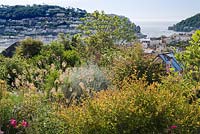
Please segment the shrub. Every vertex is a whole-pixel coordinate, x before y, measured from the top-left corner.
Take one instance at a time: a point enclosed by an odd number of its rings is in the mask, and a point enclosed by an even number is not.
[[[33,61],[39,68],[46,69],[50,69],[48,68],[52,65],[50,64],[54,64],[56,68],[57,69],[59,70],[62,66],[62,59],[64,51],[64,45],[56,41],[52,42],[50,44],[43,47],[40,53],[41,54],[36,57],[35,56]]]
[[[41,41],[32,39],[33,38],[28,38],[26,39],[22,41],[21,41],[20,45],[18,49],[18,53],[21,54],[22,54],[23,57],[27,58],[31,58],[40,53],[41,48],[42,50],[43,43]]]
[[[54,87],[57,92],[58,88],[58,84],[60,83],[57,82],[59,77],[59,72],[56,70],[51,70],[49,74],[47,74],[45,79],[44,82],[45,80],[44,87],[45,91],[46,89],[47,97],[50,97],[50,92]]]
[[[14,134],[17,132],[13,129],[14,128],[9,126],[9,121],[13,118],[15,117],[14,112],[16,107],[15,106],[19,104],[22,100],[21,96],[18,96],[14,94],[7,92],[0,101],[0,106],[1,104],[0,111],[0,128],[1,126],[0,130],[2,129],[7,134]]]
[[[120,88],[124,79],[129,78],[133,75],[137,76],[136,79],[139,79],[145,77],[145,80],[150,84],[154,82],[160,82],[161,80],[161,76],[165,76],[165,72],[163,72],[162,64],[152,63],[152,59],[156,58],[153,56],[144,55],[143,51],[140,45],[141,44],[135,44],[134,46],[126,47],[120,49],[120,53],[114,57],[113,56],[113,61],[109,69],[110,69],[110,74],[111,80],[115,86],[116,85]]]
[[[128,80],[124,81],[124,85],[121,90],[112,90],[102,91],[96,94],[94,99],[85,101],[82,105],[82,107],[77,106],[69,108],[66,112],[65,117],[70,126],[68,131],[71,133],[85,133],[90,134],[95,133],[99,134],[106,133],[119,133],[130,134],[135,133],[139,134],[150,133],[172,133],[170,132],[179,133],[197,133],[199,128],[199,115],[200,115],[198,102],[195,102],[189,105],[188,100],[192,94],[191,89],[195,87],[195,86],[188,83],[181,78],[175,77],[170,77],[165,79],[162,84],[155,83],[151,85],[147,86],[147,83],[141,80]]]
[[[68,99],[70,103],[73,97],[74,98],[79,98],[85,93],[83,92],[88,93],[91,95],[91,93],[94,89],[94,91],[98,91],[107,89],[109,82],[106,77],[102,70],[97,67],[99,66],[94,65],[90,65],[88,66],[82,67],[69,69],[61,76],[63,80],[62,89],[65,95],[66,99]]]
[[[61,69],[64,70],[68,67],[73,67],[80,64],[80,57],[78,52],[74,50],[65,50],[64,45],[61,43],[57,41],[55,41],[46,46],[44,46],[39,55],[33,58],[33,63],[41,69],[49,69],[52,63],[53,64],[54,64],[57,70]],[[63,64],[66,64],[66,66],[63,66]]]
[[[64,122],[63,119],[58,116],[57,112],[57,106],[53,104],[48,102],[44,97],[44,95],[38,95],[38,93],[34,94],[34,92],[32,95],[26,94],[24,97],[24,101],[18,105],[17,111],[15,113],[17,119],[20,120],[25,119],[28,121],[29,125],[30,126],[26,128],[25,132],[28,134],[33,133],[33,132],[37,134],[65,134],[67,130],[68,124],[67,126],[67,122]]]
[[[43,94],[34,93],[34,92],[25,93],[24,95],[20,92],[13,94],[9,94],[3,98],[0,102],[1,107],[0,108],[0,130],[1,130],[6,134],[14,134],[18,133],[27,134],[33,133],[33,132],[37,134],[56,134],[54,133],[65,134],[67,131],[68,126],[67,123],[63,119],[58,116],[58,109],[59,105],[55,105],[51,103],[48,102],[45,98]],[[11,122],[11,121],[15,121],[16,122]]]
[[[184,76],[189,79],[193,79],[191,80],[198,82],[200,81],[200,54],[199,56],[200,50],[200,30],[197,30],[193,35],[191,41],[190,40],[190,45],[186,47],[186,50],[184,52],[177,54],[177,58],[179,59],[180,63],[182,63],[184,67]]]
[[[74,67],[75,65],[79,65],[80,63],[80,58],[78,54],[75,50],[67,50],[69,51],[65,51],[63,55],[63,62],[67,62],[65,63],[69,66],[67,67]]]
[[[0,73],[0,79],[5,80],[8,85],[12,88],[16,88],[17,87],[16,83],[16,79],[23,74],[27,74],[27,77],[29,77],[27,67],[28,69],[28,65],[27,62],[23,59],[19,57],[16,57],[12,58],[6,58],[1,62],[0,67],[1,72]]]

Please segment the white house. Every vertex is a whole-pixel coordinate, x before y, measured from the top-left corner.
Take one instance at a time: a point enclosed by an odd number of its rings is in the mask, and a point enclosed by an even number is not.
[[[140,39],[140,41],[142,44],[143,49],[145,49],[149,47],[151,42],[151,40],[149,39]]]

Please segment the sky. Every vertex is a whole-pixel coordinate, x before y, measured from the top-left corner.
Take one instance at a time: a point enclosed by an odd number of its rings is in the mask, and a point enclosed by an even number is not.
[[[7,5],[26,5],[39,4],[43,4],[58,5],[64,7],[72,7],[84,9],[88,11],[88,12],[92,12],[96,10],[102,11],[102,10],[109,14],[111,13],[121,15],[128,17],[132,21],[180,21],[187,18],[192,16],[198,13],[200,13],[200,0],[0,0],[0,4]]]

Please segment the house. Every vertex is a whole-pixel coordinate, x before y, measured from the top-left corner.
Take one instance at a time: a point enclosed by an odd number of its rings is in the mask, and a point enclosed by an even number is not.
[[[142,45],[143,49],[148,49],[146,48],[150,47],[151,40],[149,39],[140,39],[140,41]]]
[[[163,36],[161,37],[162,43],[169,44],[173,41],[172,40],[171,37]]]
[[[16,50],[16,46],[17,47],[21,44],[19,42],[15,42],[15,43],[11,45],[3,51],[2,52],[1,54],[6,57],[12,57],[14,54]]]
[[[152,54],[156,52],[152,49],[148,48],[146,49],[144,49],[144,53],[147,54]]]
[[[0,19],[0,23],[3,24],[7,23],[6,22],[6,20],[4,19]]]
[[[151,42],[150,43],[150,47],[154,48],[158,48],[156,47],[162,43],[161,37],[158,38],[154,37],[155,38],[150,38]]]
[[[65,15],[65,13],[57,13],[56,16],[59,17],[64,17]]]
[[[140,39],[140,41],[142,45],[143,49],[145,53],[153,53],[157,52],[155,53],[160,53],[166,50],[167,48],[167,42],[170,42],[170,38],[164,37],[160,37],[158,38],[148,38],[150,39],[146,38]]]
[[[161,58],[166,65],[166,71],[169,72],[170,72],[170,68],[171,68],[175,69],[173,70],[177,72],[182,72],[183,68],[182,67],[178,62],[174,56],[173,53],[161,53],[163,54],[159,54],[158,57]]]

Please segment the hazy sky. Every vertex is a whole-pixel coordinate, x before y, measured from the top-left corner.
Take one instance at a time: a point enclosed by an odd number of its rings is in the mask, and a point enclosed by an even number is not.
[[[198,13],[200,13],[200,0],[0,0],[0,4],[9,5],[17,5],[15,4],[25,5],[30,4],[28,5],[37,4],[44,4],[59,5],[65,7],[77,7],[82,9],[86,9],[89,13],[95,10],[103,10],[107,13],[112,13],[122,15],[129,17],[132,21],[147,21],[145,20],[152,21],[179,21],[186,18],[194,15]]]

